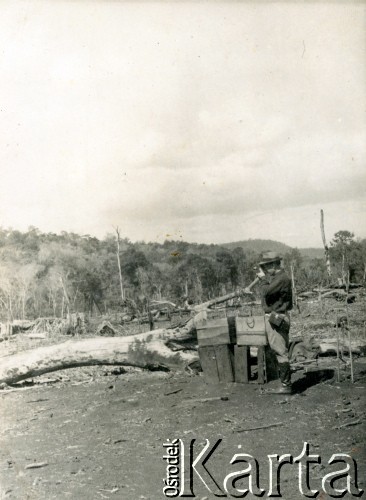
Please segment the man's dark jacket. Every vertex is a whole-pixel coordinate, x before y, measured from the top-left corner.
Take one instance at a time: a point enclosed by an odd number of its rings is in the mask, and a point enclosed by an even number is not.
[[[293,308],[292,293],[292,284],[290,279],[287,275],[284,270],[282,270],[273,276],[265,278],[261,289],[262,297],[262,306],[265,313],[269,313],[273,311],[279,313],[285,313]]]

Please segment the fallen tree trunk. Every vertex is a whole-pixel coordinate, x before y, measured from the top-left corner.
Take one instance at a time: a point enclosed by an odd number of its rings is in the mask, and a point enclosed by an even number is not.
[[[37,348],[17,354],[0,358],[0,384],[13,384],[28,378],[59,370],[76,367],[94,365],[116,365],[133,366],[143,368],[156,368],[177,369],[182,368],[198,360],[198,354],[187,346],[188,342],[194,340],[193,333],[195,329],[195,320],[193,316],[180,330],[165,329],[155,330],[137,335],[122,337],[91,338],[80,340],[72,340],[59,344]],[[194,307],[196,313],[203,311],[215,304],[220,303],[241,295],[243,291],[238,291],[209,301]],[[244,291],[248,291],[260,280],[256,278]]]
[[[322,293],[321,297],[324,298],[343,298],[347,296],[347,294],[344,290],[340,289],[335,289],[333,290],[325,292],[327,293]]]
[[[37,348],[12,355],[0,358],[0,384],[13,384],[28,378],[63,369],[91,365],[118,365],[131,366],[150,369],[155,368],[176,369],[183,368],[197,360],[198,356],[196,352],[175,351],[168,346],[169,342],[183,342],[192,337],[193,321],[179,332],[163,329],[132,336],[123,337],[91,338],[77,341],[72,340],[59,344]]]
[[[343,339],[338,346],[345,352],[349,354],[350,348],[352,353],[357,354],[362,354],[366,353],[366,342],[361,340],[355,340],[351,341],[351,346],[347,340]],[[336,354],[337,346],[337,338],[330,338],[332,339],[327,339],[319,343],[319,349],[320,353],[325,354]]]

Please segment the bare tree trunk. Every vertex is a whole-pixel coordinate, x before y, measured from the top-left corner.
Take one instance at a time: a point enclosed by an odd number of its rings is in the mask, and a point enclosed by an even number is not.
[[[198,359],[197,352],[177,350],[176,342],[183,341],[191,336],[187,328],[184,333],[177,333],[172,330],[157,330],[127,337],[117,337],[91,338],[77,341],[73,340],[59,344],[42,347],[3,358],[0,368],[0,383],[12,384],[31,377],[35,377],[45,373],[79,366],[102,365],[115,365],[134,366],[144,368],[152,368],[161,367],[167,369],[181,369]]]
[[[294,265],[292,261],[290,264],[291,277],[292,285],[293,301],[294,305],[298,308],[297,292],[296,289],[294,275]]]
[[[75,312],[75,307],[77,296],[79,292],[79,288],[77,288],[74,296],[73,303],[73,309]]]
[[[346,284],[346,280],[345,265],[345,252],[343,249],[342,254],[342,269],[341,267],[342,284],[344,285]]]
[[[125,298],[125,294],[124,291],[122,273],[121,269],[120,256],[120,238],[119,227],[115,228],[115,229],[117,236],[117,258],[119,274],[120,288],[121,292],[121,296],[122,302]]]
[[[10,315],[9,320],[12,321],[13,319],[13,305],[12,301],[11,292],[9,294],[9,317]]]
[[[64,294],[64,298],[66,302],[67,310],[67,315],[70,316],[70,301],[62,276],[60,276],[60,279],[62,286]],[[64,307],[64,303],[63,301],[63,305]]]
[[[22,318],[24,321],[25,317],[25,290],[23,294],[22,292],[21,298],[22,312]]]
[[[320,223],[321,228],[321,232],[325,253],[325,259],[327,271],[329,277],[333,275],[332,274],[330,260],[329,248],[326,242],[324,224],[324,214],[322,209],[321,212],[321,225]]]
[[[8,310],[8,305],[6,301],[1,297],[0,296],[0,301],[3,305],[3,307],[7,312]]]

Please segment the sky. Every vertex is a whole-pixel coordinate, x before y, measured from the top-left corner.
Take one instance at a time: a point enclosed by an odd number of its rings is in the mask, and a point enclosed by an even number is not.
[[[321,247],[320,209],[324,209],[327,240],[338,230],[351,230],[359,237],[366,237],[366,39],[366,2],[348,2],[160,1],[13,1],[0,0],[0,226],[23,230],[32,225],[46,232],[69,231],[103,237],[118,225],[122,236],[135,241],[162,241],[170,239],[207,243],[220,243],[257,238],[274,239],[296,247]]]

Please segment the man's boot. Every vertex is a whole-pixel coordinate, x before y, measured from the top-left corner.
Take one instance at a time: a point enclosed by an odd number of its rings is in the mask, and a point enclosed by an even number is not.
[[[279,363],[279,370],[280,380],[281,384],[279,388],[274,389],[270,389],[266,392],[270,393],[275,394],[289,395],[292,394],[291,375],[290,363],[286,362],[284,363]]]

